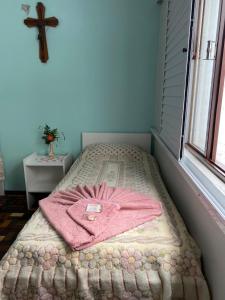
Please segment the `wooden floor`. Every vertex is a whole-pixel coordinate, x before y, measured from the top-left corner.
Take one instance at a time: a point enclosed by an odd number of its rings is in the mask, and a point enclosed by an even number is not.
[[[8,193],[4,196],[0,196],[0,259],[1,259],[15,239],[19,232],[23,227],[27,221],[31,216],[33,212],[27,210],[25,193],[19,193],[11,192],[13,193]]]

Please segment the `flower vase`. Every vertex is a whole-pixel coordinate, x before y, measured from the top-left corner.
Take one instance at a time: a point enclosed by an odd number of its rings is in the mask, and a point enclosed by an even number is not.
[[[54,159],[55,158],[54,149],[54,144],[52,141],[49,145],[49,157],[50,159]]]

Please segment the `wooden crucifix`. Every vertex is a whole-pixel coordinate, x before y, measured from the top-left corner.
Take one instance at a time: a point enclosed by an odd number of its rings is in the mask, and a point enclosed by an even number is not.
[[[45,7],[42,2],[38,2],[36,7],[38,18],[39,19],[29,18],[25,19],[24,22],[28,27],[37,27],[38,29],[39,50],[39,54],[40,60],[44,63],[46,63],[48,59],[48,51],[46,35],[46,26],[55,27],[58,25],[58,19],[55,17],[45,18]]]

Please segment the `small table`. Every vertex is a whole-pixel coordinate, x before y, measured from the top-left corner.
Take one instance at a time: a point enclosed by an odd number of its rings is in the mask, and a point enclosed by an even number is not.
[[[63,155],[58,155],[53,159],[51,159],[47,156],[43,155],[39,155],[35,153],[33,153],[26,157],[23,161],[25,180],[26,191],[27,201],[27,206],[29,210],[33,207],[35,200],[35,194],[40,193],[50,193],[56,186],[65,175],[69,169],[72,164],[73,160],[71,154]]]

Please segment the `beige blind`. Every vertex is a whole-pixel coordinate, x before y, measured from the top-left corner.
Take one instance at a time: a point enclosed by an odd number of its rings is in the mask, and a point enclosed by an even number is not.
[[[163,60],[163,66],[161,71],[161,75],[162,85],[161,83],[160,106],[161,109],[159,118],[160,120],[160,135],[167,146],[177,159],[179,158],[181,145],[182,135],[183,117],[185,97],[185,93],[187,74],[187,70],[188,54],[191,24],[192,0],[165,0],[163,9],[166,10],[166,22],[162,31],[164,43],[164,55],[161,59]]]

